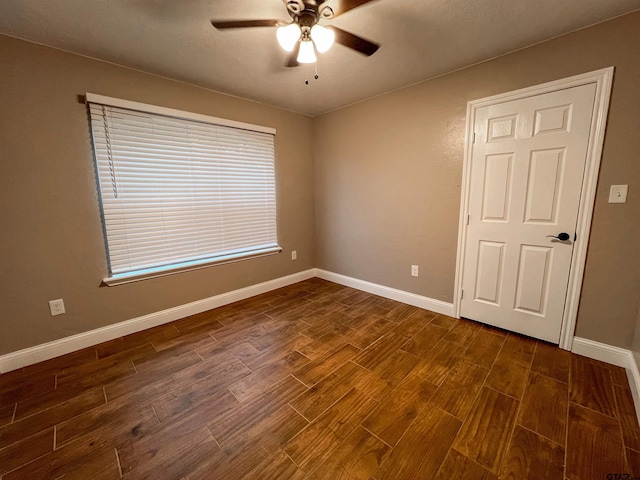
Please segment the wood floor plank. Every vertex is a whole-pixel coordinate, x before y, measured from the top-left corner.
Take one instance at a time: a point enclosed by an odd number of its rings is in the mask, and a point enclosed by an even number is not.
[[[436,406],[462,420],[466,418],[474,403],[476,397],[480,391],[488,373],[487,369],[465,361],[457,363],[451,375],[442,383],[431,399],[431,403]]]
[[[252,444],[239,444],[233,449],[225,449],[221,455],[217,455],[211,458],[193,473],[188,476],[188,480],[210,480],[214,479],[235,480],[239,480],[258,466],[269,456],[266,451]]]
[[[219,322],[217,318],[219,314],[213,313],[215,310],[213,311],[207,311],[178,320],[172,324],[180,333],[191,331],[189,330],[208,331],[213,332],[224,327],[222,323]]]
[[[173,338],[179,334],[179,333],[173,324],[165,324],[128,335],[122,338],[126,343],[142,345],[147,343],[160,342],[164,340]]]
[[[316,360],[325,355],[332,350],[346,345],[350,342],[348,336],[335,331],[325,335],[318,340],[314,340],[296,350],[312,360]]]
[[[125,403],[132,405],[145,406],[161,396],[180,390],[180,386],[175,380],[173,376],[169,376],[156,381],[152,383],[143,383],[139,385],[135,381],[128,378],[115,382],[105,387],[105,392],[108,402],[118,399]]]
[[[480,330],[464,353],[463,358],[475,364],[489,369],[493,364],[497,356],[500,351],[505,340],[503,337],[496,335],[485,330]]]
[[[122,396],[136,394],[140,400],[145,396],[150,398],[157,394],[159,384],[168,388],[173,388],[174,382],[171,375],[197,365],[205,363],[194,351],[180,356],[169,356],[161,361],[154,362],[149,364],[145,367],[137,366],[138,372],[134,375],[109,384],[105,386],[106,395],[109,400],[113,400]]]
[[[173,418],[186,413],[201,414],[207,418],[214,418],[224,412],[229,412],[240,403],[226,388],[220,388],[216,376],[210,376],[197,383],[162,396],[154,400],[152,405],[160,422],[165,422]],[[214,385],[209,385],[211,381]]]
[[[276,383],[308,363],[310,359],[295,351],[275,362],[271,363],[233,383],[228,387],[231,392],[239,401],[244,402],[261,394],[269,386]]]
[[[633,480],[640,477],[640,452],[627,448],[626,449],[626,455],[627,461],[629,468],[628,472]]]
[[[486,386],[518,399],[520,399],[524,390],[529,372],[529,367],[532,359],[532,355],[514,350],[507,349],[503,347],[495,361],[490,371],[486,381]]]
[[[304,329],[300,330],[301,334],[314,340],[317,340],[326,335],[332,333],[337,333],[340,335],[347,335],[351,333],[355,333],[355,331],[349,327],[339,322],[331,320],[322,323],[318,322]]]
[[[602,364],[609,369],[614,385],[620,386],[627,389],[630,389],[630,387],[626,369],[615,365],[606,364]]]
[[[48,429],[61,422],[74,417],[105,403],[104,392],[100,389],[93,389],[82,394],[75,398],[31,416],[17,421],[0,428],[0,449],[19,441],[26,437]]]
[[[57,479],[69,473],[76,471],[84,465],[90,463],[90,470],[99,471],[104,468],[108,468],[111,462],[110,456],[115,454],[115,449],[111,446],[106,446],[102,443],[99,445],[75,444],[59,449],[55,450],[4,475],[1,480],[49,479]]]
[[[225,437],[220,440],[225,450],[232,449],[237,449],[239,445],[244,445],[258,447],[270,454],[275,453],[282,448],[295,436],[310,423],[305,419],[288,404],[283,406],[270,415],[266,416],[238,434],[235,431],[233,437]]]
[[[372,297],[372,295],[362,291],[357,290],[347,297],[342,299],[340,303],[347,306],[351,306],[355,305]]]
[[[568,388],[566,384],[542,375],[532,373],[529,377],[523,398],[518,418],[518,423],[530,430],[561,445],[565,445],[568,408]]]
[[[3,391],[0,391],[0,407],[14,406],[17,403],[45,392],[54,390],[56,382],[55,374],[49,374],[45,376],[39,376],[32,381],[22,382],[15,382],[14,386],[8,385],[4,385]]]
[[[564,474],[564,448],[534,433],[516,425],[509,449],[504,461],[500,476],[501,479],[516,480],[525,479],[536,480],[561,479]]]
[[[396,446],[388,455],[374,475],[376,480],[383,480],[428,479],[433,478],[444,460],[454,439],[460,428],[462,422],[439,409],[430,405],[416,419]]]
[[[515,399],[493,390],[485,387],[481,391],[468,417],[454,443],[454,449],[486,468],[493,474],[497,474],[503,458],[506,452],[510,435],[515,421],[518,403]]]
[[[268,347],[258,353],[243,361],[251,369],[256,370],[268,364],[292,353],[295,351],[299,351],[311,342],[311,339],[300,334],[287,338],[281,338]]]
[[[232,384],[252,374],[252,372],[243,362],[236,360],[232,360],[226,363],[208,362],[206,366],[199,364],[184,369],[175,373],[173,377],[178,384],[183,388],[211,377],[210,382],[206,384],[209,387],[217,386],[222,388]]]
[[[250,472],[243,476],[243,480],[303,480],[305,476],[304,472],[300,469],[294,463],[283,450],[280,450],[264,460],[259,464]]]
[[[432,322],[437,315],[435,313],[425,310],[420,309],[412,312],[408,317],[399,321],[397,326],[393,328],[394,332],[407,337],[412,337],[428,324]]]
[[[122,337],[96,346],[96,352],[99,360],[106,362],[108,357],[112,360],[128,360],[133,361],[155,353],[157,352],[151,343],[145,343],[141,344],[133,343],[129,341],[125,341],[125,337]]]
[[[463,349],[444,341],[440,341],[424,358],[416,368],[422,378],[427,381],[439,386],[451,373],[456,365],[461,359],[464,353]]]
[[[313,326],[304,320],[296,320],[274,319],[261,327],[263,331],[258,335],[247,337],[245,340],[259,350],[272,349],[277,345],[291,340],[299,335]],[[309,337],[307,334],[305,337]]]
[[[328,353],[306,364],[306,365],[294,372],[295,377],[309,387],[314,385],[332,373],[345,363],[357,355],[360,351],[359,349],[350,344],[346,344],[328,352]]]
[[[452,327],[448,334],[444,337],[446,341],[465,348],[469,346],[475,337],[482,329],[482,325],[476,322],[469,320],[461,319]]]
[[[253,427],[267,417],[273,414],[308,389],[291,375],[283,380],[268,388],[261,397],[253,399],[241,404],[236,408],[223,412],[207,424],[209,428],[218,442],[223,446],[234,442]]]
[[[48,453],[53,451],[54,441],[54,428],[49,428],[31,436],[19,441],[5,448],[0,449],[0,477],[7,473]]]
[[[188,353],[199,348],[205,348],[210,345],[215,343],[218,341],[209,333],[196,330],[192,330],[185,332],[179,332],[178,335],[171,339],[160,342],[155,342],[152,344],[157,351],[158,352],[169,351],[174,355],[180,355]]]
[[[14,415],[17,405],[13,404],[0,408],[0,427],[1,427],[9,423],[13,420]]]
[[[621,386],[615,385],[615,394],[617,406],[617,417],[620,421],[625,447],[630,448],[636,451],[640,452],[640,427],[638,423],[638,419],[632,397],[631,391]]]
[[[395,387],[401,383],[418,364],[420,360],[420,358],[400,350],[398,350],[385,360],[377,365],[365,379],[358,383],[358,388],[371,397],[381,400],[391,393]]]
[[[291,405],[307,419],[311,421],[315,419],[352,389],[364,381],[369,374],[367,370],[353,362],[347,362],[333,373],[316,384],[291,402]]]
[[[46,391],[39,395],[31,397],[18,403],[16,408],[14,421],[16,421],[35,414],[47,409],[51,408],[75,398],[87,390],[81,385],[70,384],[63,387],[52,390]]]
[[[446,315],[438,314],[431,320],[431,324],[450,330],[456,325],[459,320],[455,318]]]
[[[365,368],[372,370],[377,365],[388,358],[407,342],[407,338],[400,334],[392,332],[388,332],[381,337],[374,343],[355,357],[353,361]]]
[[[510,350],[521,353],[531,358],[533,357],[537,344],[537,340],[530,337],[524,336],[513,332],[509,332],[506,339],[504,344],[504,348]]]
[[[215,343],[203,348],[195,350],[205,361],[200,366],[192,368],[194,378],[202,378],[210,370],[212,365],[218,365],[233,361],[241,361],[246,364],[252,358],[260,354],[260,351],[247,342],[237,343],[238,344],[223,342]]]
[[[377,402],[356,389],[352,389],[311,424],[285,445],[284,450],[299,467],[306,472],[311,471],[324,462],[337,447],[339,443],[347,438],[377,404]]]
[[[391,446],[395,446],[399,440],[415,419],[426,406],[433,394],[437,390],[437,386],[421,379],[419,375],[412,373],[396,388],[390,394],[366,419],[361,425]]]
[[[118,449],[118,453],[124,479],[159,478],[182,478],[196,469],[200,464],[221,451],[214,438],[206,427],[201,427],[187,432],[165,431],[159,431],[154,434],[145,436],[139,440],[126,444]]]
[[[498,477],[487,470],[483,467],[469,459],[452,448],[449,452],[435,478],[435,480],[449,480],[453,479],[460,480],[498,480]]]
[[[402,347],[403,350],[409,353],[425,358],[432,349],[437,345],[440,340],[448,334],[449,330],[432,324],[428,324],[411,338],[409,342]]]
[[[570,480],[606,479],[610,473],[627,473],[627,468],[624,445],[618,422],[612,418],[571,402],[569,409],[568,432],[566,463],[566,477]]]
[[[365,315],[377,315],[384,316],[390,311],[381,307],[381,298],[370,294],[366,299],[353,305],[347,305],[342,308],[342,312],[351,317],[357,317]]]
[[[402,323],[403,321],[407,319],[415,312],[423,309],[406,304],[400,304],[386,314],[385,317],[388,320],[398,324]]]
[[[94,436],[110,437],[116,445],[123,442],[129,437],[136,437],[157,426],[158,421],[151,406],[141,408],[136,405],[132,406],[117,400],[92,409],[75,417],[58,424],[56,428],[56,449],[82,437],[89,443]]]
[[[365,349],[371,345],[396,326],[394,323],[387,320],[383,317],[373,316],[364,318],[361,323],[360,317],[356,318],[349,326],[356,329],[356,333],[349,336],[349,343],[361,349]]]
[[[571,359],[571,382],[569,391],[570,395],[570,401],[592,409],[609,416],[616,417],[616,409],[613,385],[609,370],[578,355],[574,355]]]
[[[64,474],[63,480],[85,480],[90,478],[92,480],[118,480],[121,478],[117,455],[115,449],[103,452],[103,453],[91,458],[85,463]]]
[[[379,467],[390,448],[361,427],[357,427],[349,437],[335,449],[331,455],[311,474],[312,478],[318,480],[368,480]]]
[[[568,384],[571,359],[571,353],[545,342],[539,341],[536,345],[535,351],[531,367],[531,371],[547,376]]]

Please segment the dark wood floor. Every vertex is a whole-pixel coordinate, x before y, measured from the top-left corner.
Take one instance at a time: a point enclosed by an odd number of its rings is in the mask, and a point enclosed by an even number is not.
[[[625,370],[562,351],[548,344],[433,313],[314,278],[295,285],[0,376],[0,476],[2,480],[75,479],[321,479],[567,479],[604,480],[616,473],[640,476],[640,435]]]

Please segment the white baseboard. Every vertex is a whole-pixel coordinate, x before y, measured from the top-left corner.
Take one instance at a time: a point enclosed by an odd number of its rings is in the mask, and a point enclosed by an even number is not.
[[[630,351],[628,350],[602,343],[579,337],[574,337],[571,351],[577,354],[607,363],[625,368],[629,368],[632,355]]]
[[[196,301],[93,330],[32,347],[0,356],[0,374],[63,355],[107,341],[163,324],[251,297],[314,277],[316,269],[311,269],[301,272]]]
[[[633,398],[637,416],[640,424],[640,371],[633,353],[629,350],[578,337],[574,337],[571,352],[587,357],[625,368],[626,370]]]
[[[453,304],[385,286],[358,279],[335,273],[320,269],[316,269],[316,276],[320,278],[380,296],[425,309],[441,314],[450,316],[454,316],[454,309]]]
[[[630,365],[627,369],[627,375],[629,382],[633,398],[637,416],[640,424],[640,371],[635,357],[632,353],[630,356]]]

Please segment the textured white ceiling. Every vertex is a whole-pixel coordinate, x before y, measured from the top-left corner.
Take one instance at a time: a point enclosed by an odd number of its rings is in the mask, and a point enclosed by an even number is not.
[[[209,24],[210,20],[289,18],[281,0],[0,0],[0,33],[101,59],[313,116],[497,56],[639,9],[639,0],[377,0],[328,22],[381,44],[380,50],[369,59],[338,44],[320,57],[318,64],[319,79],[314,81],[315,66],[284,68],[286,53],[277,45],[274,28],[257,28],[218,32]]]

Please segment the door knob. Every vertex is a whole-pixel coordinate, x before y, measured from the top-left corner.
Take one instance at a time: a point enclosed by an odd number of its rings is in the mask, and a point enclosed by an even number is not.
[[[564,231],[556,236],[552,235],[547,235],[547,237],[554,238],[555,238],[561,241],[566,241],[570,239],[570,235]]]

